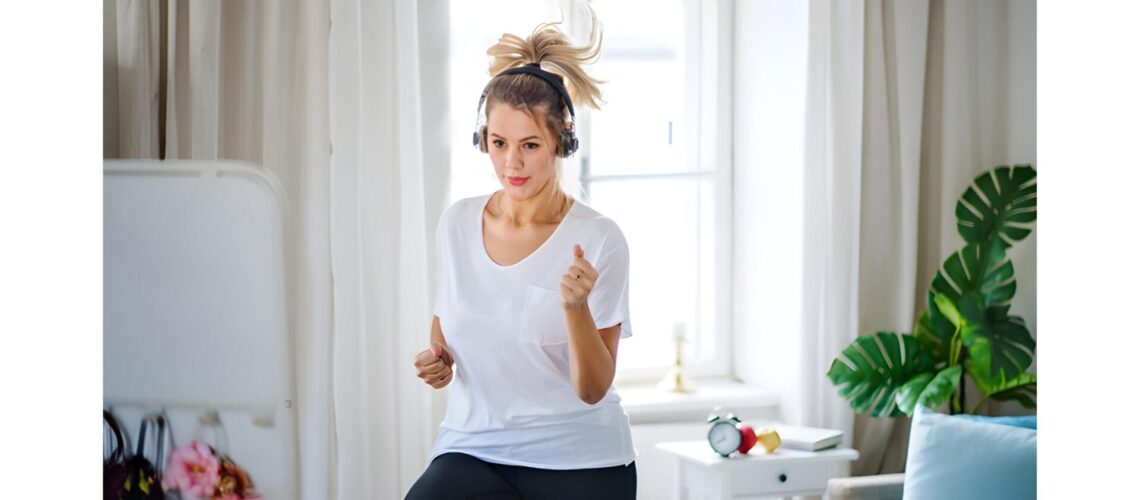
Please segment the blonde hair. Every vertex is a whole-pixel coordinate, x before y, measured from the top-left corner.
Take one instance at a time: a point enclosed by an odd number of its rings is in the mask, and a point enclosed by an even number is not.
[[[526,39],[506,32],[487,50],[487,54],[494,57],[488,72],[493,77],[485,89],[484,119],[489,121],[490,109],[494,103],[503,103],[526,113],[554,139],[555,153],[556,185],[547,206],[556,199],[560,200],[558,213],[562,213],[572,202],[563,184],[561,133],[569,119],[568,111],[559,94],[551,85],[532,75],[522,74],[499,76],[505,70],[530,64],[538,64],[540,68],[560,77],[575,107],[587,106],[600,110],[601,92],[598,85],[605,82],[589,75],[582,66],[594,62],[600,56],[602,33],[593,8],[585,2],[591,18],[591,28],[588,44],[580,46],[571,45],[569,38],[555,26],[562,22],[541,23]],[[480,129],[478,139],[484,149],[486,142],[486,126]],[[543,114],[544,121],[539,121],[538,114]]]

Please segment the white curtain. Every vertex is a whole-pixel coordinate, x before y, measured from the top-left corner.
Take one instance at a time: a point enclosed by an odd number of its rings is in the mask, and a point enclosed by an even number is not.
[[[803,316],[801,377],[802,385],[798,403],[799,420],[809,425],[840,429],[849,437],[852,430],[851,412],[831,387],[824,368],[831,364],[831,353],[839,351],[855,338],[858,309],[858,288],[859,232],[861,129],[863,106],[863,13],[861,4],[845,1],[811,2],[808,14],[808,80],[803,177],[804,187],[804,251],[802,312]]]
[[[862,77],[865,87],[863,120],[861,130],[863,149],[861,160],[861,207],[856,211],[861,219],[858,296],[860,300],[857,330],[861,335],[880,331],[912,332],[915,318],[923,304],[923,298],[932,275],[919,276],[917,267],[918,234],[931,228],[929,224],[919,225],[919,189],[926,44],[929,6],[927,2],[900,2],[868,0],[865,5],[865,61]],[[905,445],[908,428],[905,419],[876,419],[861,414],[855,417],[854,444],[862,454],[853,471],[857,475],[901,471],[905,460]]]
[[[435,430],[431,420],[431,391],[415,376],[410,360],[426,346],[430,323],[427,253],[429,234],[425,214],[416,9],[414,2],[377,3],[359,0],[332,0],[330,44],[332,252],[334,312],[332,393],[337,445],[335,499],[401,498],[425,467]]]
[[[160,158],[160,114],[162,43],[161,19],[164,3],[104,0],[104,158]]]
[[[851,472],[862,475],[903,470],[908,420],[856,417],[825,375],[833,359],[855,336],[884,330],[910,332],[934,273],[948,254],[963,244],[955,229],[953,203],[977,174],[1000,164],[1035,163],[1035,5],[1031,0],[979,1],[814,1],[803,6],[770,0],[736,3],[735,172],[737,298],[738,370],[744,380],[771,388],[780,394],[784,421],[843,429],[862,456]],[[1011,252],[1020,286],[1012,308],[1035,330],[1036,239],[1033,235]],[[1025,412],[1017,406],[989,406],[989,413]]]
[[[434,148],[428,152],[435,161],[425,163],[421,134],[448,130],[446,123],[423,123],[420,102],[429,102],[437,117],[446,113],[446,87],[437,81],[423,87],[429,94],[421,95],[419,59],[430,61],[432,74],[440,74],[446,52],[447,2],[384,2],[362,1],[272,2],[203,0],[139,2],[105,0],[105,86],[105,158],[219,158],[247,160],[266,166],[281,179],[289,199],[287,256],[296,368],[300,499],[400,498],[424,469],[444,399],[417,380],[410,360],[426,343],[430,326],[430,237],[445,199],[447,163]],[[425,46],[420,47],[419,27],[426,26]]]

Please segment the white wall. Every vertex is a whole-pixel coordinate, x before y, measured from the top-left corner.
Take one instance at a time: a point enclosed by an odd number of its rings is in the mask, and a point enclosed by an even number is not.
[[[799,336],[802,318],[801,270],[803,259],[803,166],[805,159],[804,135],[807,85],[808,3],[771,0],[736,2],[734,53],[734,133],[733,144],[735,244],[734,365],[738,376],[747,383],[757,384],[776,391],[786,400],[798,392],[797,376],[801,360]],[[800,421],[797,415],[783,415],[788,422]]]

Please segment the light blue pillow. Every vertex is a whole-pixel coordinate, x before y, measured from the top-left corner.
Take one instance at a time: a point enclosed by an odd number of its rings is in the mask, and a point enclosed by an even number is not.
[[[948,416],[920,407],[916,409],[911,427],[903,490],[903,500],[938,500],[942,499],[1003,500],[1036,499],[1036,418],[1012,417],[995,421],[989,417]],[[1031,424],[1033,428],[1024,428]]]
[[[964,419],[976,421],[993,423],[1037,430],[1037,415],[1019,416],[995,416],[997,417],[974,415],[964,414],[955,416],[952,418]]]

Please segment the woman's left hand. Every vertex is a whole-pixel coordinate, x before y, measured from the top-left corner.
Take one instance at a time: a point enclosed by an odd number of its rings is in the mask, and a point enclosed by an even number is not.
[[[592,264],[584,258],[584,253],[579,244],[575,244],[573,251],[574,260],[568,269],[567,273],[563,275],[560,286],[563,310],[586,307],[588,294],[592,291],[599,274]]]

